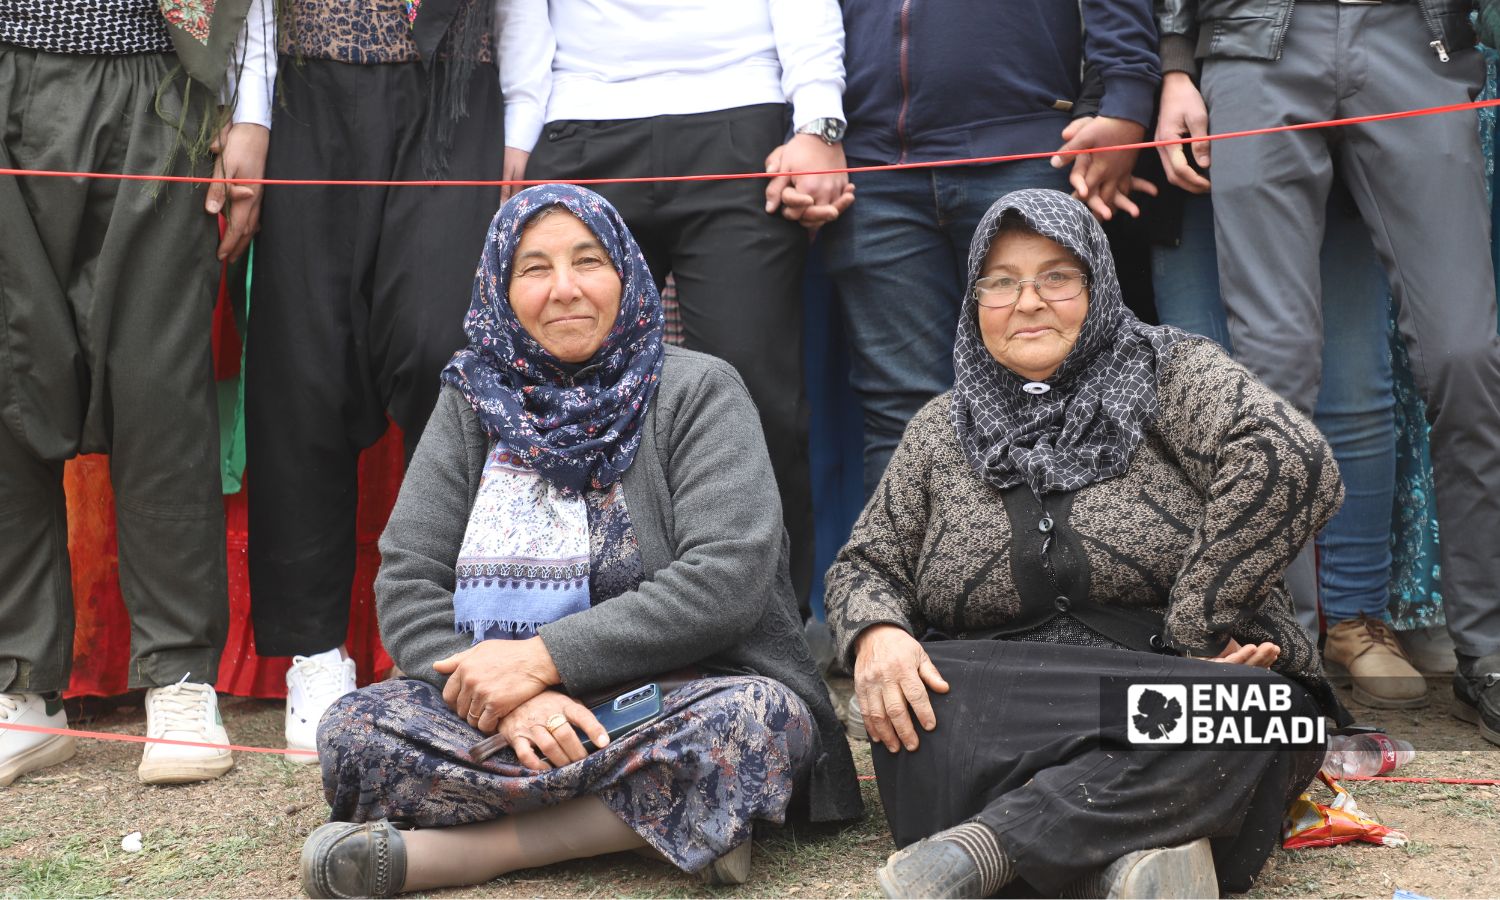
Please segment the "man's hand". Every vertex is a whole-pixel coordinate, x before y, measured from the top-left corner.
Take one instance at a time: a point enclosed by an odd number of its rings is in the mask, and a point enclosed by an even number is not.
[[[1242,645],[1232,637],[1223,650],[1215,657],[1197,657],[1227,664],[1240,664],[1269,669],[1279,657],[1280,649],[1278,645],[1268,642],[1257,644]]]
[[[557,690],[547,690],[522,703],[500,721],[496,729],[513,749],[520,764],[533,771],[542,771],[580,761],[588,755],[573,727],[578,726],[600,750],[609,743],[607,732],[587,707]],[[559,715],[567,721],[558,721]]]
[[[209,185],[204,210],[212,216],[223,212],[226,218],[226,227],[217,252],[219,261],[236,261],[246,250],[252,237],[259,230],[259,216],[264,186],[259,184],[242,184],[228,185],[216,182]],[[215,156],[214,178],[263,179],[270,134],[269,129],[257,124],[240,123],[227,126],[217,135],[210,147]]]
[[[925,731],[936,728],[936,719],[927,695],[927,689],[946,694],[949,687],[916,639],[904,630],[894,625],[884,624],[870,627],[857,638],[854,672],[855,687],[866,729],[871,739],[882,744],[892,753],[903,747],[912,752],[919,746],[918,734],[912,722],[912,713]]]
[[[524,640],[486,640],[464,651],[433,663],[434,671],[449,676],[443,692],[444,703],[482,732],[493,733],[499,722],[522,704],[562,681],[542,640],[535,637]]]
[[[783,175],[770,179],[765,192],[767,214],[773,214],[779,209],[784,217],[812,230],[834,220],[854,202],[854,187],[849,181],[846,173],[840,172],[835,174],[792,176]],[[766,158],[766,171],[772,173],[821,171],[846,168],[846,163],[841,144],[829,145],[816,135],[798,134],[785,144],[778,147]]]
[[[1190,76],[1183,71],[1166,72],[1162,83],[1160,107],[1155,140],[1173,140],[1188,137],[1198,138],[1208,135],[1208,114],[1201,94]],[[1185,146],[1189,146],[1199,167],[1206,169],[1211,165],[1211,151],[1209,142],[1203,141],[1187,145],[1177,144],[1157,148],[1169,183],[1190,192],[1202,194],[1209,191],[1211,186],[1209,179],[1195,171],[1187,160]]]
[[[1068,179],[1074,190],[1074,196],[1086,203],[1097,218],[1103,221],[1110,221],[1116,208],[1134,217],[1139,216],[1139,209],[1129,196],[1133,190],[1154,196],[1157,192],[1155,186],[1132,175],[1138,150],[1121,150],[1101,153],[1081,153],[1071,156],[1054,156],[1051,162],[1054,168],[1073,167]],[[1065,151],[1124,145],[1140,142],[1144,136],[1144,126],[1126,119],[1085,116],[1072,120],[1062,133],[1064,143],[1059,149]]]
[[[503,153],[502,180],[513,181],[525,179],[526,168],[529,161],[529,152],[517,148],[506,146]],[[504,185],[501,189],[501,204],[505,202],[513,195],[524,188],[512,185]]]

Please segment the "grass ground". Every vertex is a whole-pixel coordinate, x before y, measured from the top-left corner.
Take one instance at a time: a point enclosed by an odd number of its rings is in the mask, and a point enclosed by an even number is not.
[[[239,753],[235,770],[215,783],[149,788],[135,779],[139,745],[81,739],[76,758],[0,789],[0,897],[275,897],[300,895],[297,860],[303,838],[326,816],[317,770],[270,755]],[[1349,845],[1275,854],[1250,897],[1390,897],[1398,887],[1431,897],[1500,897],[1500,788],[1393,783],[1353,784],[1360,806],[1384,823],[1407,831],[1413,842],[1404,849]],[[441,892],[446,897],[744,896],[790,898],[876,896],[873,873],[892,849],[873,782],[862,783],[870,813],[862,823],[841,831],[821,833],[800,829],[768,829],[758,836],[751,881],[738,889],[710,889],[664,865],[626,854],[517,873],[471,889]],[[1353,708],[1361,720],[1381,722],[1395,735],[1421,734],[1423,744],[1453,749],[1422,752],[1400,775],[1500,778],[1500,750],[1481,740],[1473,727],[1451,718],[1447,683],[1434,681],[1430,709],[1396,713]],[[223,715],[234,742],[259,746],[280,745],[281,704],[224,698]],[[75,727],[134,734],[145,732],[140,706],[90,704],[73,717]],[[122,852],[120,839],[137,830],[144,836],[140,853]],[[871,772],[869,750],[856,746],[859,771]]]

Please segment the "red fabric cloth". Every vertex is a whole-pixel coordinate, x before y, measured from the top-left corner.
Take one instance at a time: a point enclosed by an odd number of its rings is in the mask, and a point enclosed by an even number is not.
[[[64,482],[67,500],[75,612],[74,663],[68,696],[110,696],[127,691],[130,627],[118,580],[118,547],[107,456],[85,456],[70,461],[65,468]],[[376,544],[396,499],[403,473],[403,445],[400,431],[393,425],[381,440],[362,454],[359,465],[360,495],[357,519],[357,552],[347,647],[358,666],[359,683],[366,684],[385,674],[392,662],[379,640],[373,597],[373,582],[380,560]],[[288,657],[261,657],[255,652],[251,621],[247,561],[247,502],[244,491],[224,498],[227,536],[230,625],[220,664],[217,691],[234,695],[279,698],[286,694],[284,675],[291,662]],[[238,375],[241,342],[228,306],[226,285],[221,283],[213,334],[217,376],[221,379]]]

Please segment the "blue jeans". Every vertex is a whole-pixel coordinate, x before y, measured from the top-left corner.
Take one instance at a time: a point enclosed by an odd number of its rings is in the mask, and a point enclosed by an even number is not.
[[[1390,534],[1396,459],[1391,366],[1387,328],[1390,314],[1389,287],[1365,228],[1347,197],[1334,194],[1328,205],[1325,234],[1320,254],[1323,322],[1307,322],[1308,329],[1323,329],[1323,367],[1314,420],[1332,447],[1347,491],[1344,504],[1317,539],[1320,565],[1317,576],[1325,619],[1331,624],[1361,615],[1384,617],[1388,603],[1391,572]],[[1152,264],[1157,310],[1162,321],[1211,338],[1232,352],[1225,308],[1220,298],[1212,203],[1208,196],[1187,198],[1180,246],[1154,248]],[[1289,571],[1300,614],[1316,608],[1317,596],[1303,596]]]
[[[1005,193],[1024,188],[1068,189],[1065,170],[1055,170],[1043,159],[983,166],[855,173],[856,202],[820,235],[826,268],[837,286],[851,352],[850,381],[864,409],[864,496],[871,496],[910,418],[931,398],[951,388],[953,346],[971,239],[986,210]]]

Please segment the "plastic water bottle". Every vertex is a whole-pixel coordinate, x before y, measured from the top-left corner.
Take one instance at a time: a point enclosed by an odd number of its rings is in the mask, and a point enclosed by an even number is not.
[[[1322,767],[1331,777],[1386,775],[1414,759],[1415,752],[1410,742],[1392,738],[1382,733],[1368,733],[1353,735],[1335,735],[1330,737],[1329,750]]]

